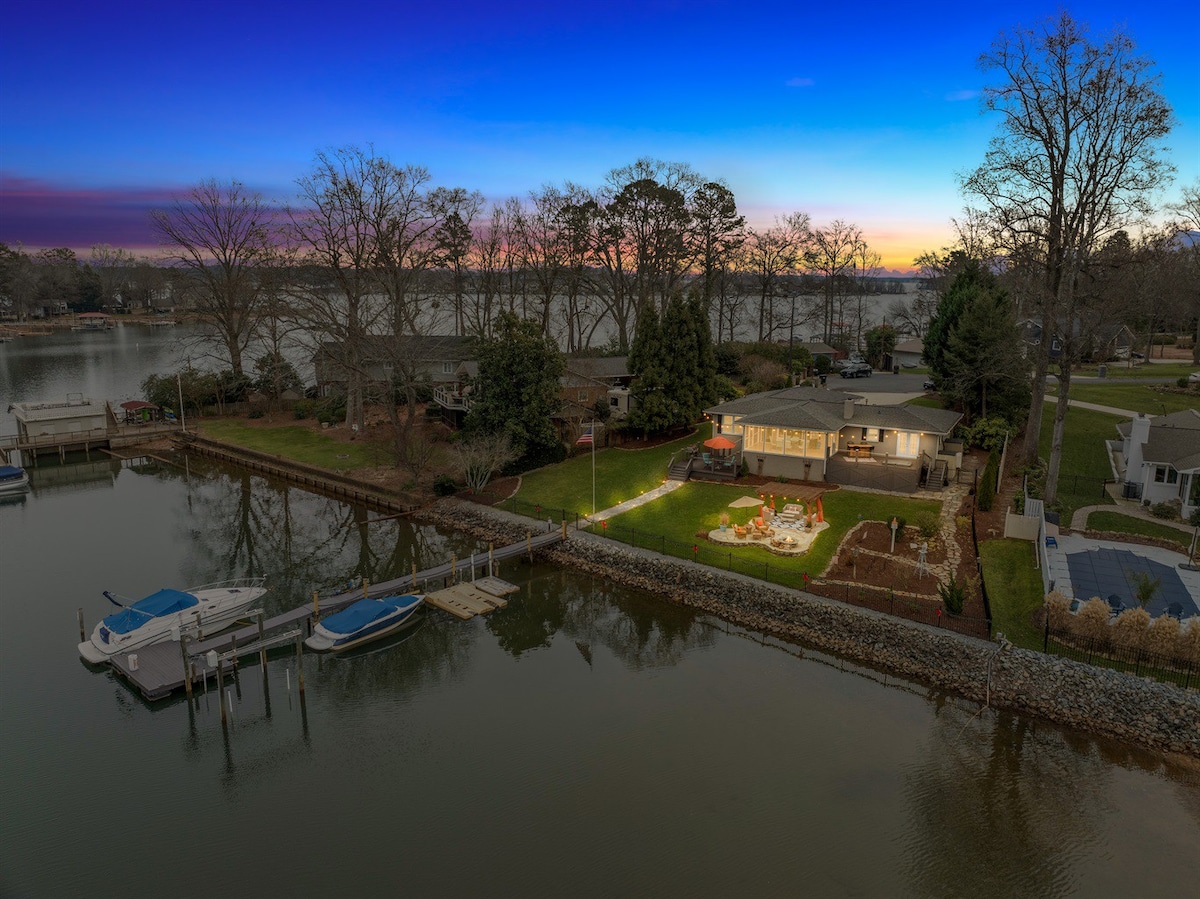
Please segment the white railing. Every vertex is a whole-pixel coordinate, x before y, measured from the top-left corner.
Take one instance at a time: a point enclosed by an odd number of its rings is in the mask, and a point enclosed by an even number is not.
[[[460,409],[465,411],[469,411],[471,407],[471,400],[466,396],[451,388],[439,387],[434,389],[434,398],[437,403],[445,408],[455,410]]]

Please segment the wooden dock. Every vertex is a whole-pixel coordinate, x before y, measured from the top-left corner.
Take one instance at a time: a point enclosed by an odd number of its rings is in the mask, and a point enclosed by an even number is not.
[[[322,618],[364,597],[379,597],[407,593],[425,593],[427,603],[464,620],[508,605],[503,597],[520,589],[490,574],[496,562],[530,553],[565,539],[565,531],[559,529],[486,552],[449,562],[378,584],[368,584],[331,596],[318,598],[316,610],[311,602],[270,618],[199,640],[188,640],[185,648],[178,639],[160,643],[115,656],[106,663],[150,701],[162,699],[185,687],[185,652],[196,684],[216,677],[217,670],[208,664],[209,651],[236,658],[297,642],[311,627],[315,614]],[[475,579],[476,572],[484,575]]]

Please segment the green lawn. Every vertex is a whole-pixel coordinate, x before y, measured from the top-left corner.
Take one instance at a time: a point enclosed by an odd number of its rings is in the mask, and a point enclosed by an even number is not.
[[[1178,544],[1186,550],[1191,546],[1191,534],[1173,527],[1117,512],[1103,511],[1094,511],[1088,517],[1087,527],[1096,530],[1139,535],[1167,540]]]
[[[1200,409],[1200,393],[1186,394],[1156,392],[1151,385],[1129,384],[1085,383],[1072,383],[1070,394],[1072,400],[1102,405],[1155,415],[1174,412],[1189,408]],[[1047,395],[1057,394],[1057,384],[1049,384]]]
[[[660,485],[665,480],[668,461],[673,454],[688,445],[705,439],[699,434],[691,434],[670,443],[648,449],[630,450],[615,447],[597,450],[595,454],[595,501],[597,510],[607,509]],[[588,514],[592,512],[592,487],[593,481],[592,452],[583,450],[578,455],[559,464],[548,466],[524,475],[517,499],[551,509],[562,509]]]
[[[944,405],[940,398],[933,396],[919,396],[907,401],[906,404],[941,409]]]
[[[1186,376],[1197,370],[1197,366],[1189,362],[1183,361],[1178,362],[1141,364],[1129,367],[1128,363],[1117,362],[1108,364],[1106,368],[1106,378],[1157,378],[1168,379],[1172,381],[1182,376]],[[1098,365],[1086,365],[1081,367],[1078,373],[1083,375],[1094,376],[1098,374]]]
[[[388,445],[364,440],[347,443],[339,441],[324,433],[300,426],[252,427],[241,421],[229,419],[205,419],[199,430],[203,436],[261,452],[332,470],[347,471],[393,464],[394,458]]]
[[[783,557],[752,543],[730,547],[697,541],[696,534],[718,528],[720,512],[729,512],[731,524],[743,524],[758,513],[755,507],[729,509],[728,504],[739,497],[755,495],[752,487],[689,482],[678,489],[658,499],[613,518],[608,528],[595,528],[618,540],[630,539],[623,533],[632,528],[647,537],[638,539],[638,544],[655,548],[662,546],[671,554],[687,555],[691,546],[697,547],[690,557],[725,568],[731,553],[736,565],[746,563],[741,570],[750,571],[756,565],[770,564],[772,581],[802,586],[802,573],[819,574],[829,562],[846,532],[860,520],[888,521],[897,514],[911,521],[921,511],[940,512],[939,502],[848,490],[837,490],[823,494],[822,501],[826,520],[831,526],[821,533],[810,551],[802,556]],[[648,535],[666,538],[664,543],[655,543]],[[784,499],[777,496],[777,505]]]
[[[1118,437],[1115,425],[1122,420],[1119,416],[1071,407],[1067,413],[1060,470],[1058,495],[1053,507],[1060,512],[1062,524],[1067,525],[1074,510],[1086,505],[1113,503],[1100,482],[1113,476],[1105,441]],[[1049,458],[1056,405],[1047,403],[1043,411],[1043,419],[1038,452],[1044,460]]]
[[[1042,631],[1033,624],[1032,616],[1042,605],[1044,600],[1041,573],[1035,565],[1033,544],[1029,541],[1008,538],[987,541],[980,544],[980,553],[993,621],[993,633],[1002,632],[1016,645],[1027,649],[1042,650]]]

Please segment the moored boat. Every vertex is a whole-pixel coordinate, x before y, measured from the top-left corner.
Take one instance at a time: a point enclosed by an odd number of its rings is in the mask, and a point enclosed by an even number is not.
[[[305,640],[305,644],[309,649],[319,652],[337,652],[384,637],[415,622],[418,610],[423,607],[424,595],[410,594],[376,598],[364,598],[322,620],[314,627],[312,635]]]
[[[27,472],[19,466],[3,465],[0,469],[0,493],[18,492],[23,490],[29,485],[29,477]]]
[[[98,622],[89,640],[79,644],[80,656],[89,663],[100,664],[115,655],[179,637],[182,630],[197,639],[224,629],[241,617],[267,590],[262,577],[236,579],[205,585],[185,591],[162,589],[138,601],[126,604],[106,590],[104,595],[122,609]]]

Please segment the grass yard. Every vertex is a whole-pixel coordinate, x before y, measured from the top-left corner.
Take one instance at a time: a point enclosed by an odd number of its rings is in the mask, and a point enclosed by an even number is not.
[[[1197,370],[1197,366],[1187,361],[1163,363],[1142,363],[1131,367],[1126,363],[1119,362],[1107,364],[1106,378],[1159,378],[1173,380],[1188,375]],[[1077,373],[1088,376],[1096,376],[1099,368],[1095,365],[1084,365]]]
[[[1002,632],[1016,645],[1027,649],[1042,650],[1043,633],[1032,621],[1033,614],[1042,606],[1044,600],[1041,573],[1035,565],[1033,544],[1029,541],[1009,538],[986,541],[980,544],[980,553],[993,619],[993,633]]]
[[[243,421],[228,419],[205,419],[199,430],[203,436],[261,452],[333,470],[346,471],[390,465],[394,461],[390,446],[384,443],[362,440],[351,442],[342,441],[326,433],[302,426],[254,427]]]
[[[1108,511],[1094,511],[1088,516],[1087,527],[1095,530],[1138,535],[1167,540],[1179,544],[1185,551],[1190,548],[1192,536],[1190,533],[1166,525],[1136,517]]]
[[[1075,509],[1086,505],[1114,503],[1103,488],[1102,481],[1113,477],[1105,441],[1118,437],[1115,425],[1121,421],[1120,417],[1084,409],[1069,408],[1066,418],[1057,499],[1053,507],[1059,511],[1064,524],[1068,523]],[[1043,411],[1043,419],[1038,452],[1044,460],[1049,458],[1054,416],[1057,406],[1047,403]]]
[[[662,484],[670,457],[679,450],[702,439],[699,434],[691,434],[670,443],[646,449],[628,450],[615,447],[597,450],[595,454],[595,501],[597,510],[604,510]],[[564,509],[590,515],[592,509],[592,452],[584,451],[571,459],[525,474],[516,498],[524,502],[538,504],[547,509]]]
[[[919,396],[907,401],[906,405],[913,405],[939,409],[943,407],[943,403],[937,396]]]
[[[1200,409],[1200,393],[1187,394],[1161,393],[1154,390],[1152,385],[1134,384],[1112,384],[1088,382],[1072,384],[1070,395],[1071,400],[1102,405],[1155,415],[1180,411],[1184,409]],[[1057,384],[1048,384],[1047,394],[1057,394]]]
[[[725,567],[730,556],[750,570],[753,565],[769,564],[773,581],[800,587],[803,583],[802,574],[817,575],[826,567],[847,531],[861,520],[887,521],[899,514],[910,521],[921,511],[940,512],[940,504],[934,501],[847,490],[836,490],[822,495],[824,514],[831,527],[820,534],[809,552],[801,556],[787,557],[774,554],[753,543],[731,547],[715,546],[697,541],[696,534],[718,528],[720,512],[729,512],[731,524],[743,524],[758,513],[756,507],[730,509],[727,504],[742,496],[754,495],[754,488],[690,482],[671,493],[615,517],[607,530],[609,537],[625,540],[620,531],[634,529],[641,534],[665,537],[663,545],[668,553],[696,558],[700,561]],[[659,544],[639,539],[638,544],[656,548]],[[696,547],[696,553],[686,552],[692,546]],[[680,551],[672,551],[672,541]]]

